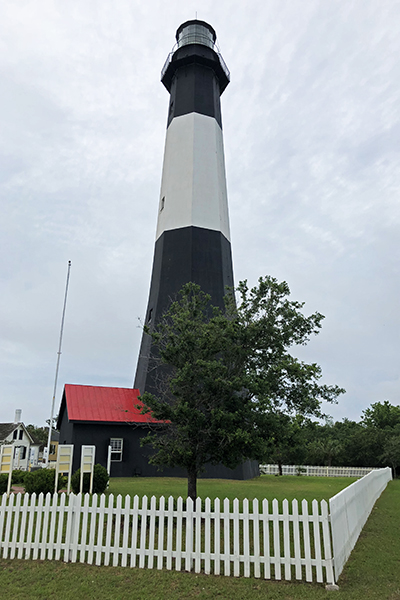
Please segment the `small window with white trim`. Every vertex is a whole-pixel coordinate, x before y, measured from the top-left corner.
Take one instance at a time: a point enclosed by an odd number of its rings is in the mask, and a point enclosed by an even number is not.
[[[110,438],[111,454],[111,462],[121,462],[122,460],[123,444],[123,438]]]

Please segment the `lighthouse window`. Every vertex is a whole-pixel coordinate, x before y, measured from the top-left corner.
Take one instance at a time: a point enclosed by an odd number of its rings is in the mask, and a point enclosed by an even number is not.
[[[149,311],[148,318],[148,323],[150,323],[152,319],[153,308],[152,307]]]
[[[162,197],[160,204],[160,212],[164,209],[165,201],[165,197],[166,196]]]

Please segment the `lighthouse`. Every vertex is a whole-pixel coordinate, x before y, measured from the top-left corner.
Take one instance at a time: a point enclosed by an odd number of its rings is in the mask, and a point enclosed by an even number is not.
[[[145,323],[151,327],[160,319],[185,283],[192,282],[198,284],[205,293],[210,294],[212,304],[223,309],[226,287],[234,286],[231,250],[220,97],[230,81],[229,72],[217,47],[215,30],[208,23],[198,20],[191,20],[181,24],[176,33],[176,44],[167,58],[160,79],[170,95],[164,157],[151,282]],[[150,336],[143,333],[134,386],[142,394],[146,391],[157,395],[157,370]]]

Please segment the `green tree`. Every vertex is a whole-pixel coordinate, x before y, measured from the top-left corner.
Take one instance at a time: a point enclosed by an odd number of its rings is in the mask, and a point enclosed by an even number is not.
[[[311,460],[312,464],[331,466],[333,461],[335,457],[339,455],[342,449],[340,443],[335,439],[331,437],[323,439],[315,440],[309,443],[308,448],[308,453]]]
[[[400,466],[400,429],[399,427],[397,433],[388,438],[384,444],[383,451],[381,458],[383,462],[389,463],[393,471],[393,476],[395,476],[397,467]]]
[[[390,404],[386,399],[383,403],[379,402],[373,403],[370,408],[367,408],[362,415],[362,423],[368,427],[375,427],[379,429],[384,429],[388,427],[392,428],[400,424],[400,406],[395,406]]]
[[[33,438],[36,442],[40,443],[41,447],[47,445],[48,433],[48,427],[39,427],[32,424],[27,424],[26,428],[28,432]]]
[[[334,401],[343,390],[336,386],[320,385],[321,369],[317,364],[307,364],[292,356],[288,351],[293,345],[305,345],[312,335],[318,333],[323,317],[319,312],[305,317],[301,311],[303,304],[289,299],[290,290],[285,282],[281,283],[270,277],[259,278],[258,286],[249,289],[245,281],[238,285],[238,307],[232,294],[226,295],[226,308],[224,312],[210,305],[210,297],[202,292],[198,286],[192,283],[187,284],[154,329],[145,328],[158,350],[160,363],[160,396],[144,393],[142,399],[155,418],[169,422],[158,432],[149,434],[142,443],[151,443],[155,451],[150,461],[159,466],[180,466],[186,469],[188,476],[188,496],[194,499],[197,494],[197,477],[207,463],[224,465],[233,468],[246,459],[259,459],[270,434],[271,414],[282,413],[320,416],[321,400]]]

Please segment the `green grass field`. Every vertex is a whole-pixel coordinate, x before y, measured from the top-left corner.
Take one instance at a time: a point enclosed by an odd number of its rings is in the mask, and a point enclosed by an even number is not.
[[[305,499],[309,501],[328,499],[357,479],[345,477],[338,478],[304,477],[263,475],[255,479],[243,481],[234,480],[202,479],[198,480],[198,496],[204,499],[209,497],[213,500],[217,497],[221,499],[228,498],[232,500],[236,498],[240,500],[247,498],[251,500],[255,498],[272,500],[276,498],[280,501],[286,498],[290,501],[296,497],[299,501]],[[171,495],[176,498],[181,496],[186,500],[187,492],[187,480],[182,478],[115,478],[110,480],[109,493],[125,495],[154,496],[159,497],[163,495],[167,498]]]
[[[241,578],[230,578],[173,572],[112,567],[97,567],[81,564],[68,564],[52,561],[0,560],[0,598],[11,600],[75,600],[82,598],[86,600],[201,600],[217,598],[223,600],[275,600],[305,599],[318,600],[334,594],[333,598],[344,598],[348,600],[400,600],[400,479],[390,483],[378,501],[368,521],[339,581],[340,591],[328,593],[321,584],[290,583]],[[346,478],[341,480],[335,479],[296,477],[277,478],[267,476],[248,482],[219,482],[211,480],[203,480],[199,492],[211,496],[274,498],[328,498],[351,482]],[[159,480],[132,479],[116,479],[111,481],[110,492],[167,495],[184,494],[186,485],[177,479],[164,484]],[[248,493],[243,492],[247,485]]]

